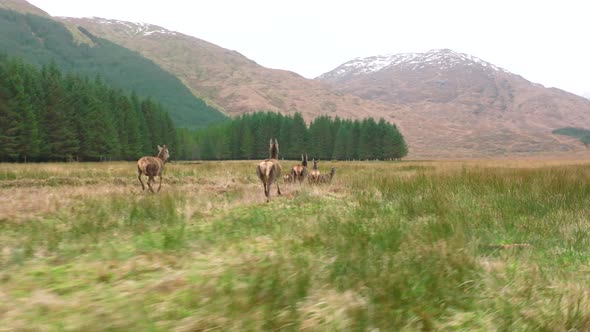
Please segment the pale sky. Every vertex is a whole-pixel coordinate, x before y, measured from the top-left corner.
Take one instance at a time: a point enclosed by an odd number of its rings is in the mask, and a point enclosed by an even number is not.
[[[475,56],[520,75],[533,82],[579,94],[590,94],[590,1],[580,0],[535,1],[513,0],[480,1],[476,0],[416,0],[398,1],[374,0],[352,1],[322,0],[211,0],[196,1],[170,0],[165,1],[145,0],[28,0],[53,16],[86,17],[93,16],[154,24],[202,39],[228,49],[235,50],[265,67],[290,70],[308,78],[314,78],[353,58],[393,53],[422,52],[438,48],[447,48]]]

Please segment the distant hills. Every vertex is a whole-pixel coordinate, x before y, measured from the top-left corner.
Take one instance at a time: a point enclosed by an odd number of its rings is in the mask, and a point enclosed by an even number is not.
[[[313,80],[306,79],[293,72],[266,68],[235,51],[225,49],[203,40],[147,23],[136,23],[98,18],[56,18],[71,35],[74,44],[86,49],[93,49],[96,42],[101,47],[120,46],[148,59],[167,73],[174,75],[187,88],[177,90],[189,92],[230,116],[264,110],[290,114],[300,112],[307,121],[322,115],[359,119],[370,116],[396,123],[405,137],[410,149],[409,158],[478,158],[568,153],[586,153],[583,144],[567,136],[553,134],[554,129],[571,127],[590,128],[590,100],[558,89],[544,87],[477,57],[444,49],[421,53],[404,53],[353,59]],[[153,91],[145,88],[150,93],[160,93],[157,98],[171,102],[177,89]],[[176,121],[187,114],[174,108],[167,107]],[[106,63],[101,69],[116,68],[119,60]],[[20,3],[21,8],[25,0],[0,0],[4,2]],[[217,119],[223,116],[212,111],[211,117]],[[155,83],[153,78],[138,81]],[[130,71],[123,76],[131,78]]]
[[[409,123],[404,129],[415,145],[432,147],[432,155],[458,153],[458,155],[487,156],[565,151],[578,148],[551,133],[556,128],[590,125],[590,101],[565,91],[532,83],[521,77],[479,58],[447,49],[438,49],[423,53],[394,54],[353,59],[320,76],[318,80],[328,83],[338,92],[354,94],[364,99],[383,102],[426,119],[423,123]]]
[[[173,120],[180,127],[203,127],[226,118],[221,112],[209,106],[202,100],[194,96],[179,79],[137,53],[106,40],[95,36],[83,28],[63,24],[43,15],[39,16],[43,11],[25,10],[31,7],[12,5],[32,14],[23,14],[10,10],[0,8],[0,29],[2,33],[0,40],[0,52],[10,56],[20,57],[30,63],[41,65],[53,62],[65,71],[80,73],[93,77],[98,74],[108,83],[129,92],[134,91],[141,97],[151,97],[163,105],[170,113]],[[20,2],[2,0],[1,6]]]

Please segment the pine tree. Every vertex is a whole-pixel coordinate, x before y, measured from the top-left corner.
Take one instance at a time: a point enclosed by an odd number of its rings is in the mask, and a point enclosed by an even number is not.
[[[253,159],[255,154],[254,145],[254,135],[247,121],[244,125],[243,131],[243,135],[241,143],[241,150],[240,148],[241,157],[248,160]]]
[[[348,144],[350,144],[351,138],[351,131],[348,125],[343,124],[339,126],[339,129],[336,135],[332,157],[332,159],[339,160],[343,160],[347,159]]]
[[[65,94],[63,89],[61,73],[53,62],[48,66],[44,67],[42,73],[45,97],[44,114],[43,122],[45,129],[45,147],[46,157],[51,160],[72,160],[78,155],[79,149],[79,144],[73,123],[74,116],[70,110],[66,108],[65,102]]]

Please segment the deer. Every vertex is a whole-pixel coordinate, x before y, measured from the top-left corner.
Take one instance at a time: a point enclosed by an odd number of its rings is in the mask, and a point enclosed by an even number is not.
[[[307,170],[308,158],[306,153],[305,157],[303,154],[301,155],[302,161],[300,165],[296,165],[292,167],[290,177],[291,175],[291,180],[292,182],[299,181],[300,184],[308,174]]]
[[[273,144],[273,140],[271,137],[270,141],[269,152],[269,158],[259,163],[257,167],[257,174],[260,179],[263,183],[264,193],[266,197],[266,203],[270,202],[270,192],[272,183],[279,178],[281,174],[282,168],[278,160],[279,149],[279,145],[276,137]],[[281,195],[278,181],[276,181],[277,189],[277,194]]]
[[[321,183],[331,183],[334,175],[336,171],[336,168],[334,167],[330,170],[332,171],[328,174],[321,174],[318,182]]]
[[[317,162],[314,158],[313,161],[313,168],[309,175],[308,180],[309,183],[318,183],[319,181],[320,176],[320,172],[318,169],[318,160]]]
[[[293,180],[293,178],[291,174],[287,174],[283,176],[284,182],[287,183],[291,183]]]
[[[154,157],[149,156],[145,156],[139,159],[137,163],[138,174],[138,178],[142,186],[142,191],[145,191],[145,187],[142,179],[142,175],[148,176],[147,184],[150,191],[154,193],[151,183],[155,182],[154,177],[157,176],[159,177],[159,185],[157,191],[158,193],[160,191],[162,182],[162,173],[164,165],[170,156],[169,151],[166,145],[163,145],[161,148],[158,144],[158,154]]]

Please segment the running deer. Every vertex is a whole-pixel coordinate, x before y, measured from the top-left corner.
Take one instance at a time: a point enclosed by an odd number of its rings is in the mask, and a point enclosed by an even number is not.
[[[282,169],[279,163],[278,159],[279,149],[279,145],[277,139],[275,138],[273,143],[272,137],[270,141],[269,154],[269,158],[261,162],[257,167],[257,174],[263,184],[266,201],[269,202],[270,200],[270,192],[272,183],[276,181],[278,195],[281,195],[278,180],[280,177]]]
[[[159,151],[156,157],[146,156],[139,159],[137,163],[138,174],[138,178],[142,186],[142,190],[146,190],[144,184],[142,180],[142,175],[148,176],[147,184],[150,191],[154,194],[154,190],[152,188],[151,183],[155,182],[154,177],[157,176],[159,177],[159,185],[157,191],[159,192],[161,187],[162,181],[162,172],[165,164],[169,157],[169,152],[167,146],[165,145],[161,147],[158,144],[158,149]]]
[[[332,171],[328,174],[324,174],[320,175],[319,182],[320,183],[331,183],[334,175],[336,171],[336,168],[334,167],[330,170]]]
[[[319,181],[320,176],[320,172],[318,169],[318,160],[317,162],[314,158],[313,161],[313,168],[309,175],[308,179],[309,183],[318,183]]]
[[[307,169],[308,159],[307,155],[308,154],[300,156],[302,157],[302,162],[300,165],[296,165],[292,167],[291,174],[290,173],[291,179],[289,179],[293,182],[298,181],[301,183],[307,175]]]

